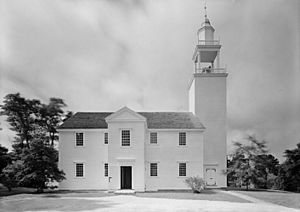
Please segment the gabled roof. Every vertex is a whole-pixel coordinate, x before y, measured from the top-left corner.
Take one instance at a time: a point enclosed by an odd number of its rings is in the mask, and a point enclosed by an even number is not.
[[[189,112],[137,112],[141,115],[146,118],[147,122],[148,129],[205,129],[205,128],[198,118],[193,113]],[[107,123],[104,118],[114,113],[110,112],[79,112],[74,115],[65,121],[59,128],[60,129],[104,129],[108,127]]]

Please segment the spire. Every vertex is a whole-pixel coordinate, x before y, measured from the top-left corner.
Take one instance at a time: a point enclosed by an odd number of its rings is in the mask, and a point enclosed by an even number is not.
[[[205,17],[204,15],[205,20],[203,24],[202,23],[203,27],[205,25],[210,25],[210,22],[208,18],[207,17],[207,9],[206,0],[205,0],[204,5]]]
[[[207,10],[206,4],[206,0],[205,2],[204,8],[205,12],[205,20],[207,17],[207,11],[206,8]]]

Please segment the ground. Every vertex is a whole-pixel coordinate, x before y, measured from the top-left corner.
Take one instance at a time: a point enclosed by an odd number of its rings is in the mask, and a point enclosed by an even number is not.
[[[91,211],[89,212],[98,211],[108,211],[112,212],[117,211],[149,211],[153,212],[164,211],[196,211],[200,212],[219,211],[226,211],[235,212],[233,211],[252,212],[272,212],[276,211],[287,212],[300,211],[299,209],[295,209],[282,206],[268,202],[262,201],[265,198],[256,199],[255,193],[248,195],[249,192],[225,191],[219,190],[208,190],[201,194],[194,194],[190,192],[154,192],[138,193],[135,195],[114,195],[103,191],[61,192],[54,192],[42,194],[20,194],[0,197],[0,212],[40,211]],[[289,198],[299,200],[300,194],[289,193],[278,193],[274,197],[279,199],[281,194],[281,200],[287,194]],[[272,196],[275,192],[263,192],[258,195],[265,196]]]

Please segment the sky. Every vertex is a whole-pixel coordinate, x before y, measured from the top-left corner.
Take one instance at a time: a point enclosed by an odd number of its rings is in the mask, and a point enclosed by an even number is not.
[[[66,110],[77,111],[116,111],[125,105],[136,111],[188,111],[188,84],[193,72],[192,56],[197,40],[196,34],[204,19],[204,1],[195,0],[42,0],[19,1],[15,0],[0,0],[0,102],[6,94],[20,92],[25,98],[37,98],[46,103],[50,97],[63,98],[68,106]],[[222,45],[221,54],[221,65],[227,68],[227,104],[228,128],[227,133],[228,153],[232,152],[232,141],[238,141],[244,138],[247,134],[254,135],[260,140],[266,140],[271,153],[281,160],[285,149],[293,149],[300,140],[300,0],[206,0],[208,17],[215,30],[215,37],[220,39]],[[1,116],[0,144],[10,146],[14,134]]]

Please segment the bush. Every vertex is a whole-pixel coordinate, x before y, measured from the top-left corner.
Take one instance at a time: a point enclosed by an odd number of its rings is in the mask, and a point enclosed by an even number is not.
[[[201,193],[205,188],[205,180],[198,176],[194,177],[188,177],[185,181],[185,182],[188,186],[189,187],[191,188],[194,193]]]

